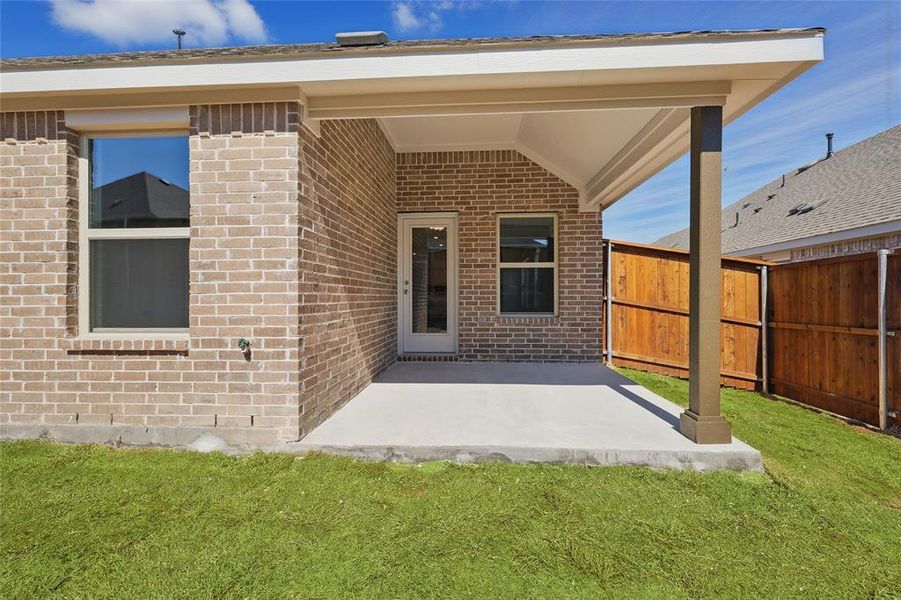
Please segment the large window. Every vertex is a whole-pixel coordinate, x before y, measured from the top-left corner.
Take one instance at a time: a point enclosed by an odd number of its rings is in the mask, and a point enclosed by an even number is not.
[[[498,232],[498,308],[499,314],[518,315],[555,315],[557,310],[556,275],[557,258],[556,237],[556,216],[544,214],[499,215]]]
[[[188,185],[189,165],[187,135],[145,135],[85,136],[81,143],[80,222],[80,321],[83,333],[182,332],[188,329],[189,272],[188,260],[190,213]]]

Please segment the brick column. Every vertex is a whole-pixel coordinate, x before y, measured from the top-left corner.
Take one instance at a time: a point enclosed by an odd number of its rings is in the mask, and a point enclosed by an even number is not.
[[[300,351],[298,289],[298,142],[299,106],[294,103],[259,103],[255,104],[191,106],[190,142],[191,180],[190,320],[191,356],[196,370],[211,371],[207,382],[193,386],[208,395],[198,400],[216,402],[219,427],[274,428],[280,441],[299,437],[300,392],[299,387]],[[237,341],[244,337],[252,343],[249,361],[238,349]]]

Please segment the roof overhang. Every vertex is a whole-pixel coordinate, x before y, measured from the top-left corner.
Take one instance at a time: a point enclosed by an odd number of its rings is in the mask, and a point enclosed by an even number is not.
[[[518,150],[577,188],[586,211],[608,206],[687,151],[690,106],[722,106],[727,124],[823,58],[823,30],[784,30],[738,33],[637,37],[616,41],[606,37],[550,40],[540,43],[423,45],[398,48],[376,47],[349,53],[321,52],[235,58],[225,53],[194,60],[104,62],[4,68],[0,74],[0,100],[4,111],[57,109],[71,111],[104,108],[181,106],[198,103],[299,100],[306,106],[305,123],[314,130],[321,119],[377,118],[397,151],[512,148]]]

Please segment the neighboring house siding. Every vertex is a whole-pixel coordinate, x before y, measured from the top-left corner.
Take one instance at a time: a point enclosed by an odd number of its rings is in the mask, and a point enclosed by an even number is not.
[[[298,438],[299,375],[298,228],[297,105],[284,103],[276,105],[232,105],[191,107],[190,155],[191,171],[190,341],[78,340],[76,319],[77,219],[75,137],[66,142],[63,122],[50,129],[54,117],[29,112],[23,127],[10,129],[8,116],[3,114],[2,213],[2,402],[0,420],[13,423],[162,427],[215,427],[225,439],[260,446]],[[252,341],[252,360],[245,361],[235,342],[242,336]]]
[[[397,155],[397,200],[399,212],[457,211],[459,215],[459,357],[466,360],[535,361],[578,361],[599,360],[601,353],[602,238],[600,216],[595,212],[578,212],[578,193],[574,188],[517,152],[511,150],[405,153]],[[553,212],[558,214],[559,287],[558,296],[559,315],[555,317],[505,317],[496,315],[497,214],[511,212]]]
[[[300,262],[300,316],[302,344],[302,367],[301,434],[305,435],[370,383],[373,377],[397,358],[397,279],[396,275],[397,231],[395,196],[395,153],[375,120],[323,121],[319,139],[303,127],[300,134],[301,197]]]
[[[901,248],[901,232],[889,235],[853,240],[832,244],[791,249],[790,262],[794,262],[873,252],[880,249],[888,249]]]

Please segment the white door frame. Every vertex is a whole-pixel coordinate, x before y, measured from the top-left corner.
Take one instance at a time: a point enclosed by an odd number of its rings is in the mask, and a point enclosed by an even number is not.
[[[458,349],[458,257],[457,212],[427,212],[423,213],[398,213],[397,288],[398,354],[433,353],[456,353]],[[414,225],[425,226],[448,226],[448,257],[447,290],[448,313],[447,318],[448,334],[419,334],[407,333],[406,304],[412,297],[408,294],[404,294],[404,281],[409,281],[407,270],[410,265],[408,260],[409,244],[408,233]],[[439,349],[405,348],[405,339],[414,336],[434,337],[447,335],[450,340],[445,337]]]

